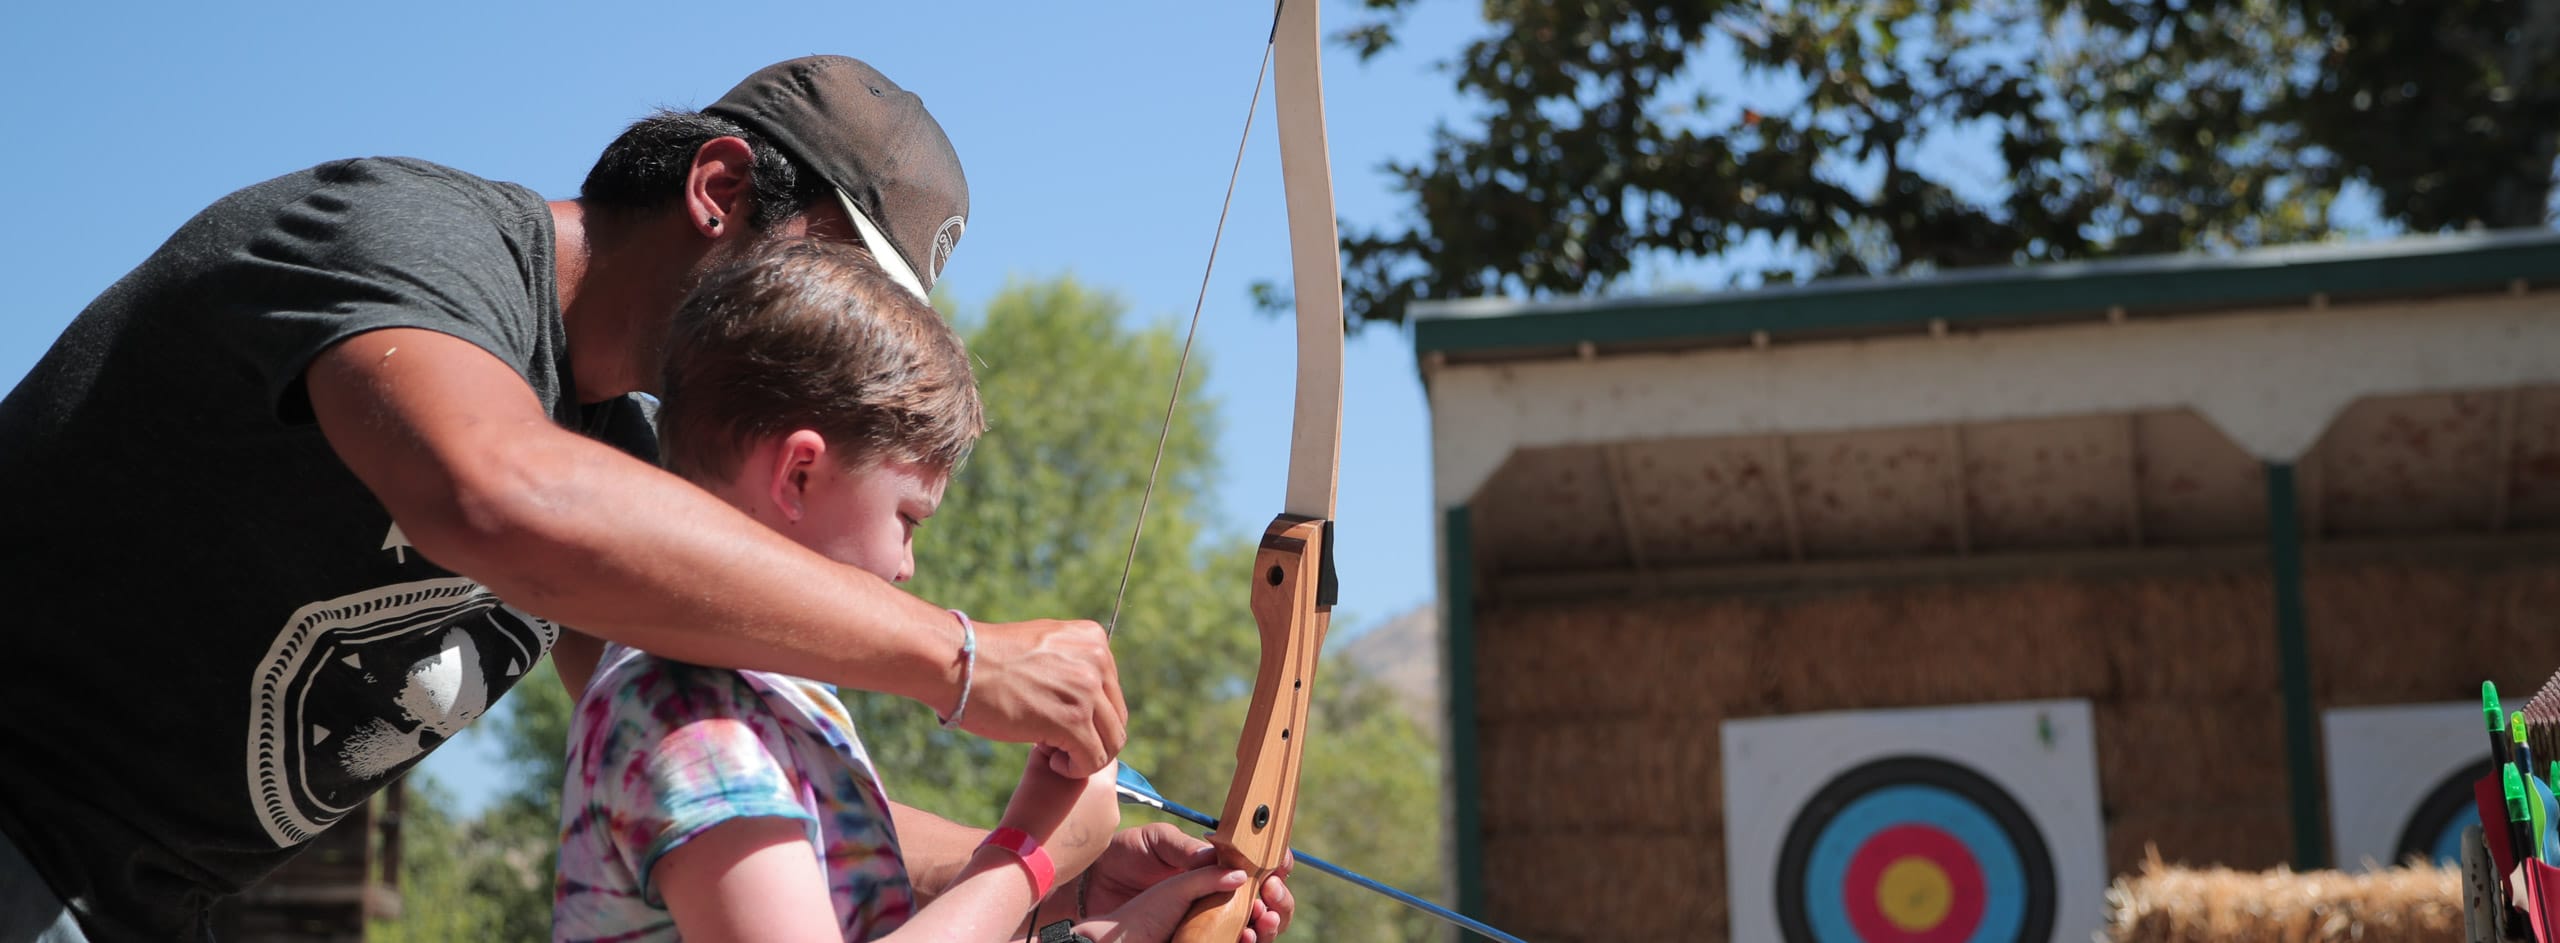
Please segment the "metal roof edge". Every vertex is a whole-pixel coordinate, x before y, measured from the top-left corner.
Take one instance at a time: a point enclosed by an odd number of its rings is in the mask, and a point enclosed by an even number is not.
[[[2560,232],[2534,229],[2266,247],[2223,255],[2183,254],[1961,270],[1920,276],[1861,277],[1770,288],[1664,296],[1523,302],[1489,298],[1416,303],[1411,310],[1416,357],[1523,349],[1571,349],[1581,344],[1664,344],[1766,334],[1773,337],[1812,332],[1854,333],[1945,322],[1953,324],[2123,309],[2126,313],[2229,306],[2320,295],[2415,294],[2504,287],[2517,281],[2560,280]]]

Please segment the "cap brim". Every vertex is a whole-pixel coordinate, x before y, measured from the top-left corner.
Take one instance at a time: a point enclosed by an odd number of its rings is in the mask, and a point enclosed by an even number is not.
[[[836,188],[835,192],[842,206],[853,223],[864,246],[882,268],[892,279],[920,299],[929,301],[929,295],[924,285],[877,224],[861,211],[841,188]]]

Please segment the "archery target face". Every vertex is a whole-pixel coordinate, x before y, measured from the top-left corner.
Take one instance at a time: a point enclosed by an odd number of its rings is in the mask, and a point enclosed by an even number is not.
[[[2471,783],[2490,772],[2489,737],[2478,702],[2445,702],[2425,704],[2331,709],[2322,718],[2334,860],[2342,867],[2362,869],[2397,864],[2414,855],[2456,864],[2460,861],[2459,835],[2466,824],[2478,824]],[[2548,770],[2548,759],[2537,758],[2537,764]]]
[[[1723,727],[1728,875],[1733,939],[1818,943],[2005,943],[2087,939],[2099,927],[2105,879],[2089,706],[2083,701],[2055,701],[1953,708],[1820,714],[1726,722]]]

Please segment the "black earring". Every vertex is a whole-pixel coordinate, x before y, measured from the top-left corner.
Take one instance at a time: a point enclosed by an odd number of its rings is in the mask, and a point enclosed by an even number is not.
[[[706,217],[706,224],[711,228],[716,229],[720,226],[721,220],[715,216],[713,217]]]

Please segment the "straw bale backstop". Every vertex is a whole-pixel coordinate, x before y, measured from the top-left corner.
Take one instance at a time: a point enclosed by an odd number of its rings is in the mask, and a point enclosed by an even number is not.
[[[2459,869],[2439,866],[2397,867],[2356,874],[2333,871],[2295,872],[2285,869],[2250,872],[2222,868],[2190,869],[2168,866],[2155,857],[2144,861],[2139,872],[2119,877],[2108,892],[2107,943],[2243,943],[2247,941],[2285,941],[2289,943],[2431,943],[2462,939],[2463,928]]]
[[[1719,724],[1731,718],[2075,697],[2092,702],[2107,862],[2112,874],[2137,872],[2153,847],[2166,863],[2262,870],[2284,863],[2292,846],[2271,577],[2262,557],[2237,552],[2108,569],[2021,569],[2006,576],[1872,581],[1766,589],[1694,587],[1477,600],[1474,643],[1482,871],[1490,920],[1541,941],[1725,937],[1726,917]],[[2510,691],[2529,692],[2560,665],[2560,551],[2529,541],[2449,551],[2314,549],[2303,580],[2315,708],[2464,699],[2486,678]]]

